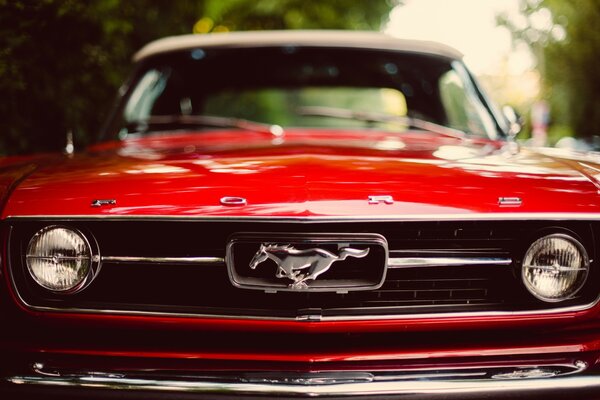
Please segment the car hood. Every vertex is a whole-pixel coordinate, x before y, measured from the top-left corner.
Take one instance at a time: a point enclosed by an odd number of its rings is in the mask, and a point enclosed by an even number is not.
[[[234,131],[205,132],[200,134],[157,135],[101,145],[77,156],[56,158],[40,166],[17,186],[4,207],[2,216],[164,216],[197,217],[204,216],[277,217],[375,217],[470,216],[474,214],[521,213],[583,213],[599,211],[598,187],[593,175],[593,165],[562,159],[485,140],[463,140],[429,133],[417,132],[395,135],[383,132],[292,130],[282,138],[273,138],[261,133]],[[244,205],[222,205],[220,199],[227,196],[242,197],[248,202]],[[394,204],[369,204],[369,196],[391,196]],[[92,202],[99,199],[115,200],[116,204],[92,208]],[[521,204],[499,204],[499,198],[520,197]]]

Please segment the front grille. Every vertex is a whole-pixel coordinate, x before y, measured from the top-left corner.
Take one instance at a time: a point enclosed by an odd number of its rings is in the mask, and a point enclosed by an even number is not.
[[[63,309],[142,311],[198,315],[243,316],[264,318],[333,317],[371,317],[456,312],[538,310],[586,304],[592,302],[597,295],[595,282],[597,274],[592,262],[589,283],[574,299],[558,304],[544,303],[530,296],[521,283],[519,273],[520,260],[529,243],[540,235],[552,231],[566,231],[576,234],[594,259],[593,225],[585,222],[557,223],[540,221],[490,222],[411,222],[325,223],[202,221],[134,221],[112,220],[38,221],[12,221],[10,248],[12,277],[19,294],[30,306]],[[288,292],[237,288],[232,285],[224,262],[226,245],[232,235],[251,231],[253,235],[282,236],[289,234],[379,234],[387,239],[390,259],[414,260],[436,260],[452,258],[471,260],[467,265],[425,265],[408,267],[388,268],[384,284],[377,289],[345,292]],[[38,287],[29,277],[25,267],[23,254],[29,240],[38,229],[56,223],[74,227],[96,239],[102,255],[106,257],[99,275],[87,289],[74,295],[54,295]],[[157,263],[153,258],[212,257],[213,262],[200,265],[172,262]],[[115,262],[120,257],[140,258],[135,262]],[[261,270],[266,274],[275,274],[275,265]],[[509,262],[485,264],[489,259]]]

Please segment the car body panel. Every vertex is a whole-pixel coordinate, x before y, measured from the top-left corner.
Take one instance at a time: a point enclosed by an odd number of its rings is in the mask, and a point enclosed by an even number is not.
[[[349,133],[322,131],[290,130],[280,143],[263,134],[239,131],[191,133],[170,137],[160,135],[124,141],[119,147],[99,149],[73,158],[67,157],[40,168],[18,186],[3,212],[3,217],[26,216],[66,216],[87,215],[110,216],[171,216],[318,217],[448,215],[479,213],[591,213],[599,211],[598,190],[590,177],[562,161],[526,150],[512,154],[497,142],[476,140],[464,143],[457,139],[426,133],[398,135],[382,132],[358,131]],[[244,197],[248,204],[240,207],[221,205],[219,199],[226,196]],[[391,195],[395,204],[368,204],[369,195]],[[504,206],[498,203],[500,197],[517,197],[522,199],[521,206]],[[90,206],[93,199],[116,199],[117,205],[95,208]]]

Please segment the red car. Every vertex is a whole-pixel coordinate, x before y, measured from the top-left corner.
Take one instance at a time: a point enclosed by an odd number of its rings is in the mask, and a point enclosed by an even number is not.
[[[155,41],[137,53],[135,71],[123,88],[98,144],[74,154],[0,160],[0,231],[2,279],[0,289],[0,362],[3,398],[143,398],[306,397],[406,399],[591,398],[599,397],[600,315],[600,272],[595,258],[600,234],[600,163],[521,149],[512,139],[518,127],[491,104],[453,49],[435,43],[397,40],[377,33],[303,32],[259,32],[182,36]]]

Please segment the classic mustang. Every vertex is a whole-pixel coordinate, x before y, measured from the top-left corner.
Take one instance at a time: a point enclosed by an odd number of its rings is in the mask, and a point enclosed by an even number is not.
[[[455,50],[435,43],[397,40],[377,33],[306,32],[258,32],[183,36],[158,40],[137,52],[135,72],[123,88],[98,144],[74,154],[12,158],[0,161],[0,365],[2,398],[126,398],[323,397],[371,396],[386,399],[597,398],[600,394],[600,271],[596,262],[600,233],[600,162],[591,155],[552,154],[520,148],[512,139],[519,126],[489,102]]]

